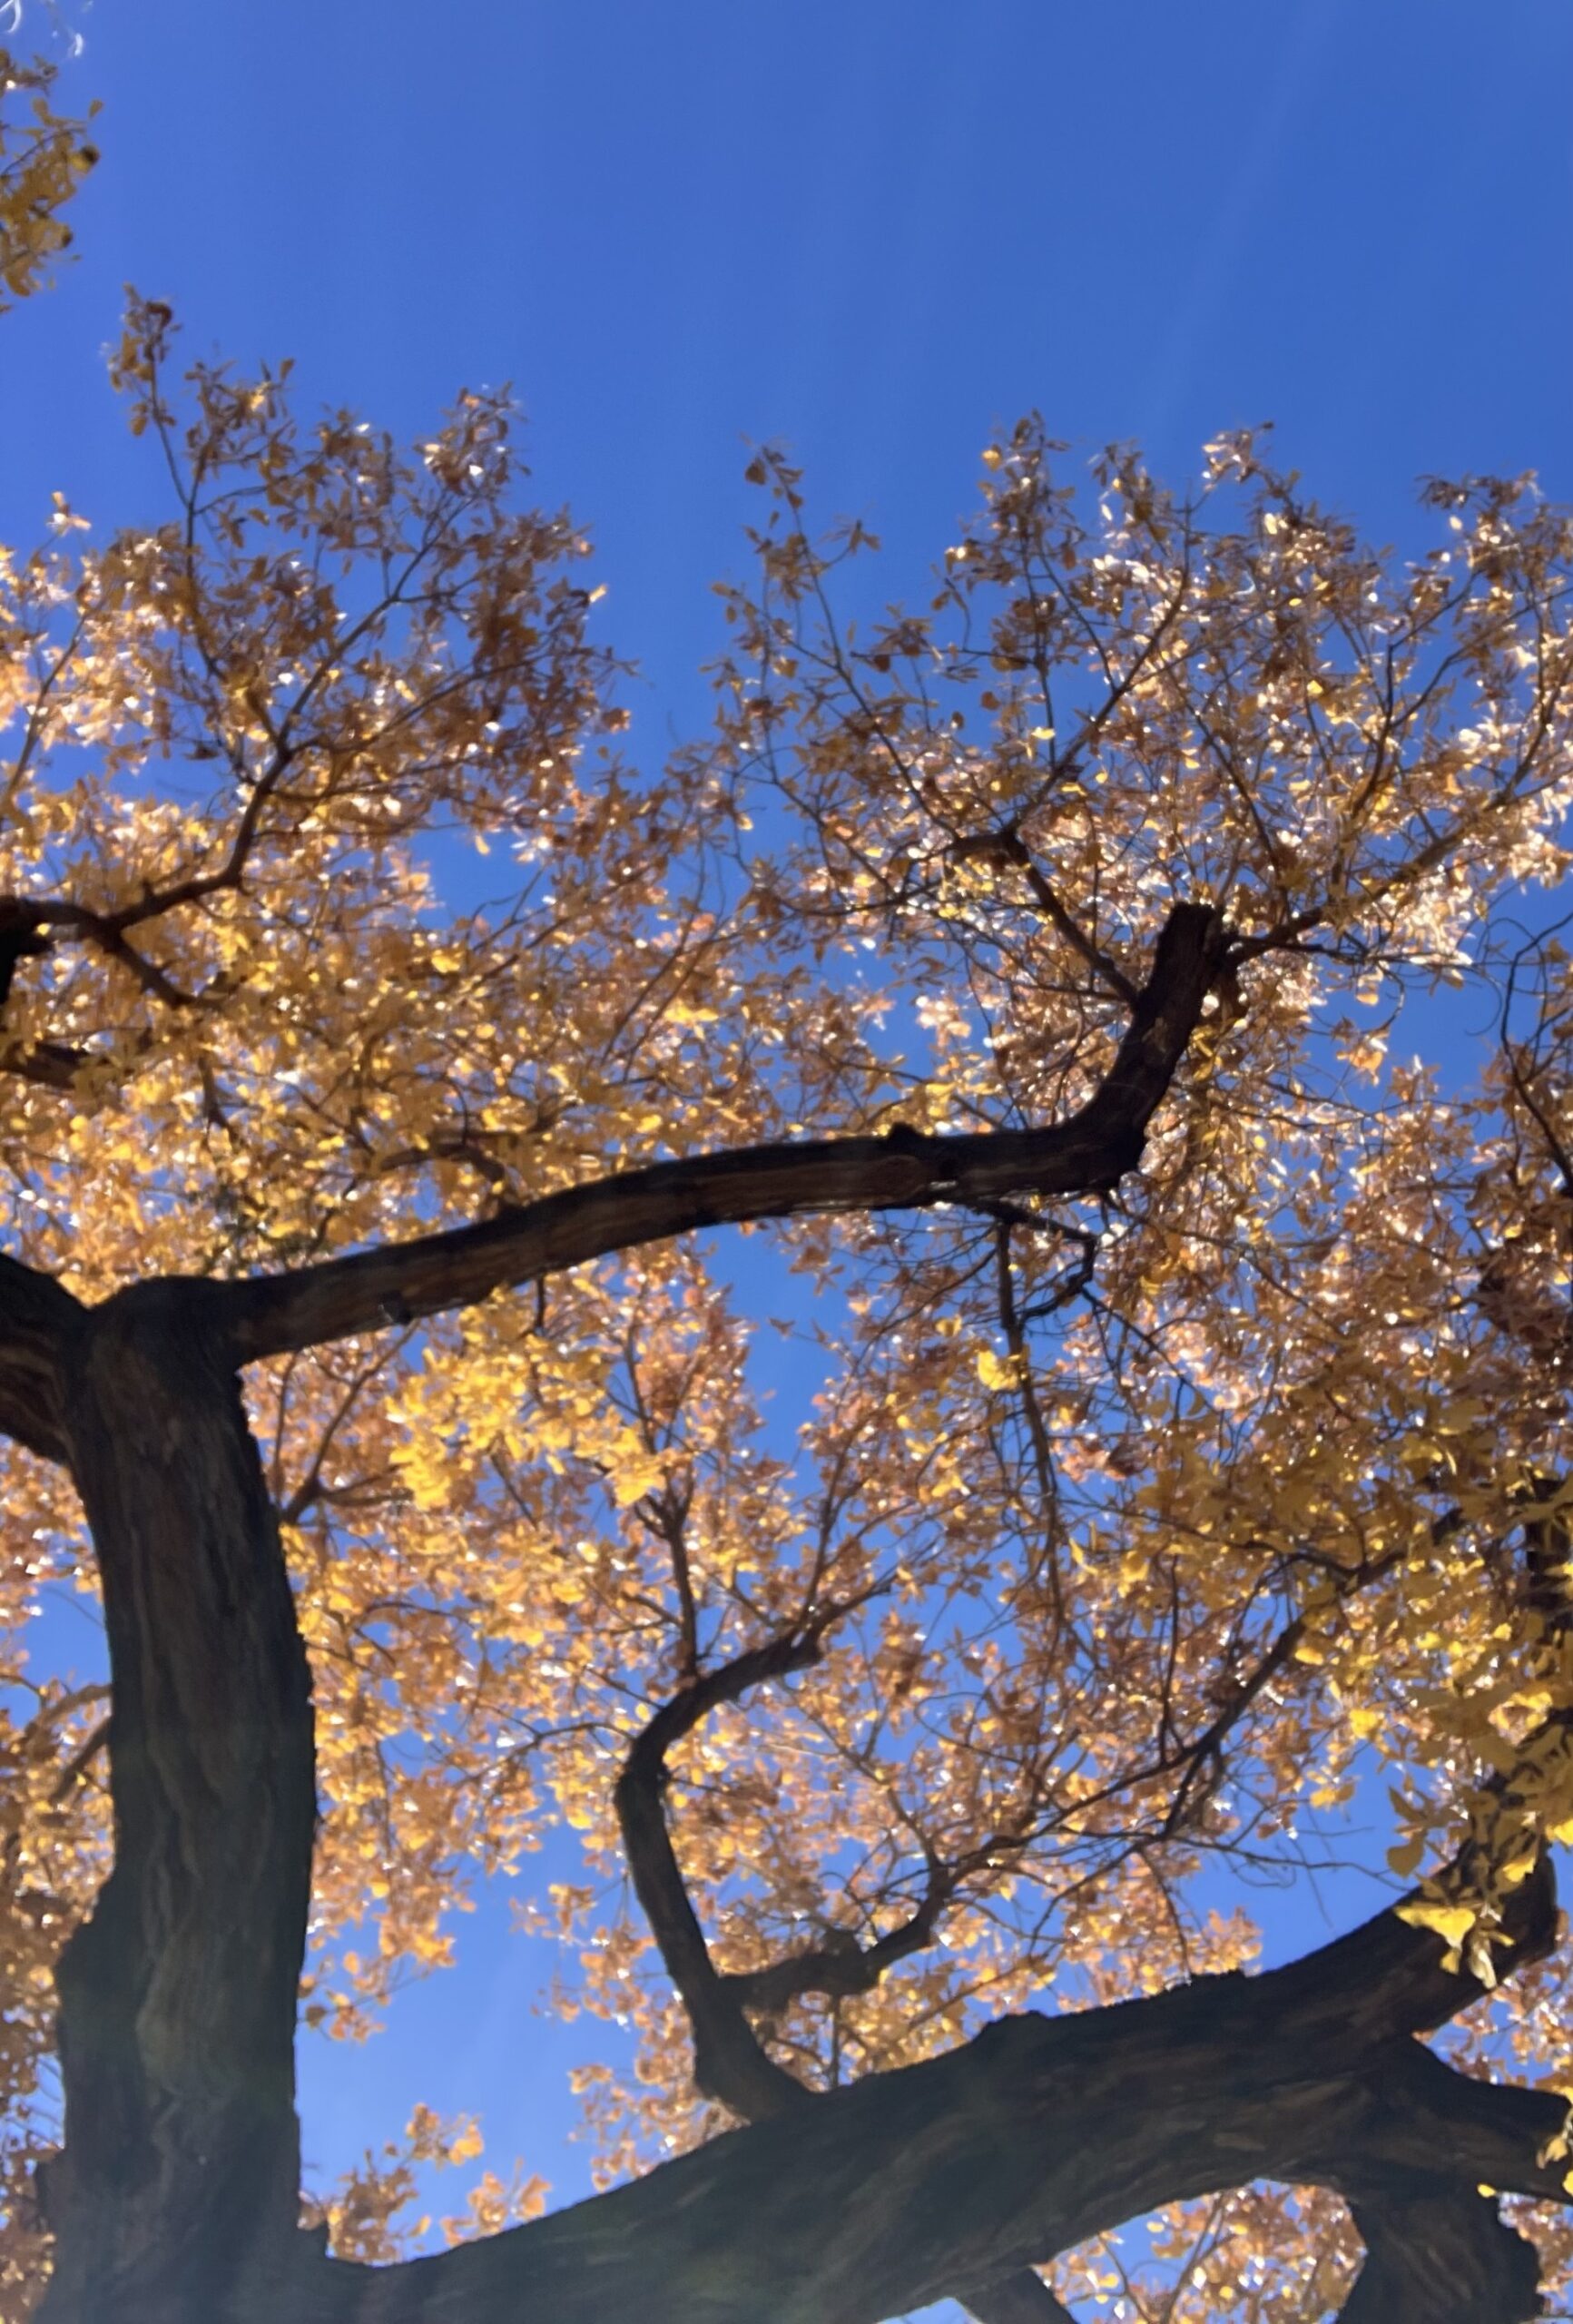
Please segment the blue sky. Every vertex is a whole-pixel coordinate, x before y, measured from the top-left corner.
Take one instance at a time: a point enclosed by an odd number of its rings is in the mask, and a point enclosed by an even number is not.
[[[174,305],[194,351],[296,359],[303,397],[351,404],[402,435],[421,432],[462,384],[512,380],[526,407],[537,488],[594,529],[613,639],[640,664],[634,745],[654,755],[703,716],[699,665],[720,644],[714,579],[740,569],[746,439],[783,438],[805,465],[815,508],[863,517],[887,541],[891,589],[916,590],[969,502],[978,451],[994,426],[1033,406],[1079,445],[1136,435],[1171,478],[1194,470],[1201,440],[1226,426],[1275,419],[1283,456],[1380,539],[1406,539],[1419,474],[1537,467],[1552,492],[1573,496],[1573,10],[1565,0],[452,0],[442,8],[404,0],[62,0],[87,40],[67,91],[103,98],[103,163],[77,210],[81,255],[55,292],[7,320],[0,344],[0,531],[30,539],[55,487],[104,526],[159,510],[154,467],[126,438],[102,374],[125,281]],[[413,2099],[484,2110],[490,2161],[522,2155],[567,2193],[583,2187],[583,2161],[562,2153],[562,2066],[594,2045],[530,2015],[544,1965],[490,1908],[461,1929],[461,1970],[402,2000],[383,2043],[304,2061],[309,2151],[326,2168],[400,2123]],[[1325,1924],[1303,1896],[1274,1905],[1273,1951],[1314,1939]]]

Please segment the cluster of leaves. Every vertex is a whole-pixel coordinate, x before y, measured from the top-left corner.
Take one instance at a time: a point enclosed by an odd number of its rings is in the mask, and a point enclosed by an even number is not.
[[[415,2108],[401,2136],[366,2151],[363,2162],[344,2175],[329,2196],[307,2205],[309,2223],[325,2230],[337,2254],[371,2265],[394,2260],[429,2233],[433,2222],[426,2212],[402,2221],[396,2215],[420,2200],[423,2170],[441,2171],[469,2163],[484,2151],[484,2139],[475,2118],[443,2119],[423,2103]],[[506,2182],[489,2171],[469,2189],[464,2212],[442,2218],[439,2230],[448,2245],[538,2216],[545,2208],[548,2182],[516,2167]]]
[[[69,246],[73,233],[61,213],[97,160],[95,149],[84,135],[82,123],[54,112],[51,99],[56,72],[47,62],[22,63],[0,47],[0,312],[31,293],[47,280],[52,262]]]
[[[1342,2205],[1323,2191],[1259,2185],[1243,2192],[1174,2208],[1150,2223],[1146,2236],[1107,2239],[1077,2254],[1054,2273],[1060,2295],[1120,2324],[1169,2324],[1170,2319],[1217,2319],[1219,2324],[1315,2324],[1338,2311],[1356,2270],[1360,2251]]]
[[[1035,421],[986,450],[982,504],[923,610],[848,623],[867,536],[810,537],[796,472],[762,454],[757,586],[732,595],[715,734],[659,771],[627,762],[617,662],[597,641],[584,540],[564,517],[521,511],[506,406],[474,393],[408,455],[348,414],[299,421],[286,372],[171,371],[171,316],[145,301],[131,311],[113,376],[171,482],[166,524],[103,538],[62,502],[44,548],[0,559],[0,934],[13,975],[0,1032],[1,1204],[9,1249],[90,1300],[149,1274],[243,1275],[462,1221],[654,1157],[822,1130],[987,1128],[1060,1118],[1096,1088],[1175,901],[1214,902],[1239,950],[1136,1173],[1104,1199],[799,1226],[762,1246],[657,1247],[466,1313],[255,1366],[248,1391],[289,1545],[316,1686],[322,1813],[306,2024],[363,2035],[403,1976],[446,1966],[466,1895],[566,1827],[585,1866],[530,1908],[567,1948],[571,2002],[638,2029],[637,2070],[584,2077],[609,2173],[703,2138],[723,2115],[693,2093],[687,2023],[624,1880],[615,1777],[655,1713],[711,1685],[672,1750],[663,1800],[694,1910],[773,2059],[814,2087],[928,2055],[1046,1989],[1080,2007],[1252,1959],[1254,1931],[1192,1900],[1208,1862],[1293,1865],[1374,1762],[1394,1771],[1404,1876],[1480,1837],[1477,1876],[1423,1905],[1463,1956],[1489,1965],[1493,1908],[1537,1840],[1573,1831],[1573,1650],[1564,1613],[1573,1004],[1566,954],[1522,937],[1524,897],[1563,881],[1573,762],[1572,527],[1523,480],[1433,487],[1439,545],[1409,565],[1376,557],[1244,437],[1215,445],[1186,500],[1115,450],[1080,489]],[[97,1702],[29,1675],[23,1638],[42,1588],[91,1578],[75,1512],[55,1472],[9,1453],[0,1637],[15,1711],[1,1735],[7,2314],[21,2314],[37,2253],[18,2190],[43,2140],[49,1965],[101,1876],[106,1842]],[[1163,2230],[1172,2320],[1322,2314],[1352,2264],[1350,2229],[1328,2200],[1258,2188]],[[421,2114],[322,2206],[343,2251],[387,2257],[421,2165],[473,2155],[474,2129]],[[81,149],[43,98],[0,182],[13,293],[37,281]],[[1480,2054],[1507,2041],[1526,2075],[1569,2081],[1554,1965],[1504,1996]],[[1068,2264],[1067,2296],[1143,2303],[1145,2280],[1116,2246]],[[795,1435],[761,1405],[772,1304],[806,1406]],[[1460,1041],[1447,1011],[1489,985],[1511,1001],[1499,1040]],[[529,2211],[539,2186],[487,2181],[465,2229]],[[811,1645],[774,1683],[750,1685],[751,1655]],[[1430,1066],[1389,1057],[1392,1031],[1432,1041]]]

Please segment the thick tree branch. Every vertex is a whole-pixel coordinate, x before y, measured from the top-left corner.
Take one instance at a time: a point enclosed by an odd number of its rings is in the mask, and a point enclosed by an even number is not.
[[[290,2314],[288,2291],[298,2263],[299,2145],[292,2074],[298,1988],[309,1909],[315,1808],[310,1678],[271,1504],[232,1366],[205,1333],[189,1286],[151,1281],[85,1311],[51,1285],[73,1327],[60,1331],[59,1426],[97,1551],[113,1681],[108,1742],[115,1828],[115,1868],[58,1962],[59,2045],[67,2141],[40,2184],[58,2256],[39,2324],[263,2323]],[[13,1266],[0,1279],[39,1300],[37,1282]]]
[[[1543,2314],[1534,2247],[1500,2220],[1494,2201],[1454,2182],[1417,2178],[1400,2188],[1384,2188],[1371,2201],[1353,2200],[1351,2210],[1368,2254],[1352,2295],[1340,2313],[1341,2324],[1528,2324]]]
[[[1053,2018],[1013,2017],[928,2064],[870,2077],[718,2141],[606,2196],[485,2241],[384,2271],[329,2266],[304,2312],[339,2324],[513,2324],[536,2314],[575,2324],[864,2324],[1003,2279],[1156,2207],[1269,2177],[1336,2188],[1358,2206],[1372,2258],[1349,2317],[1399,2324],[1519,2324],[1529,2264],[1476,2204],[1478,2185],[1564,2201],[1559,2162],[1539,2160],[1568,2111],[1555,2095],[1482,2083],[1455,2073],[1411,2037],[1413,1991],[1448,1998],[1432,2023],[1469,2006],[1480,1986],[1441,1969],[1441,1941],[1387,1914],[1288,1970],[1200,1980],[1153,1999]],[[1458,2218],[1443,2243],[1478,2302],[1437,2309],[1421,2247],[1444,2172]],[[1548,1945],[1556,1918],[1548,1882],[1512,1911],[1518,1959]]]
[[[1148,1124],[1175,1077],[1225,950],[1223,921],[1209,905],[1175,905],[1158,940],[1152,970],[1107,1075],[1087,1104],[1067,1120],[1039,1128],[935,1137],[903,1128],[887,1135],[762,1146],[655,1164],[560,1192],[475,1225],[297,1270],[222,1285],[223,1314],[238,1361],[246,1362],[471,1304],[496,1290],[700,1227],[827,1212],[982,1203],[1016,1194],[1077,1195],[1106,1190],[1139,1161]]]

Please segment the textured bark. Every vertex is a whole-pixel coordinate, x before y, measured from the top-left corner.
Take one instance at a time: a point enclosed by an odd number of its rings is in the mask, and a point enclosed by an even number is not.
[[[997,2284],[968,2288],[964,2301],[976,2324],[1077,2324],[1077,2320],[1040,2277],[1027,2271],[1018,2271]]]
[[[297,1988],[307,1919],[314,1811],[310,1686],[273,1515],[233,1373],[208,1331],[195,1289],[151,1284],[82,1315],[63,1364],[65,1439],[99,1559],[114,1685],[109,1743],[115,1818],[115,1869],[58,1970],[67,2151],[44,2179],[44,2204],[57,2240],[56,2275],[42,2313],[48,2324],[212,2324],[216,2317],[275,2318],[300,2249],[292,2058]]]
[[[1369,2254],[1341,2324],[1522,2324],[1543,2314],[1534,2248],[1499,2221],[1495,2202],[1469,2189],[1418,2175],[1411,2184],[1389,2184],[1369,2205],[1354,2198],[1352,2210]]]
[[[84,1311],[75,1300],[52,1279],[0,1255],[0,1432],[49,1460],[64,1460],[66,1446],[62,1398],[64,1375],[62,1354]]]

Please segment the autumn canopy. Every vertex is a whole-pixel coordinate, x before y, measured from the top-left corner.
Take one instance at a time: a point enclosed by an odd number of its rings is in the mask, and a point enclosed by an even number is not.
[[[730,596],[713,728],[662,765],[627,723],[585,539],[528,502],[501,401],[474,393],[408,449],[352,415],[297,413],[286,374],[187,365],[167,309],[136,302],[111,368],[166,495],[151,531],[58,503],[44,546],[0,553],[0,1431],[5,1433],[0,2316],[64,2324],[869,2324],[947,2295],[1004,2324],[1180,2278],[1171,2324],[1525,2320],[1573,2266],[1560,2087],[1573,2082],[1549,1850],[1573,1833],[1573,1629],[1566,1569],[1573,1315],[1573,988],[1560,941],[1573,775],[1573,521],[1523,479],[1429,487],[1423,555],[1382,558],[1244,437],[1175,492],[1122,447],[1085,470],[1030,419],[985,449],[978,513],[902,610],[869,620],[870,539],[814,530],[794,468],[762,453],[753,585]],[[301,2197],[292,2044],[371,2030],[398,1979],[447,1962],[466,1891],[504,1868],[563,1945],[579,2003],[638,2029],[637,2073],[585,2078],[611,2192],[543,2217],[536,2183],[482,2177],[438,2253],[401,2259],[399,2201],[418,2164],[475,2152],[472,2128],[418,2116],[406,2150]],[[1395,1817],[1391,1907],[1293,1966],[1253,1976],[1252,1929],[1197,1893],[1219,1860],[1281,1866],[1360,1787]],[[39,286],[88,153],[36,76],[5,64],[0,274],[13,301]],[[27,1659],[30,1610],[63,1581],[102,1595],[113,1685],[70,1688]],[[583,1881],[536,1880],[533,1851],[555,1826],[577,1835]]]

